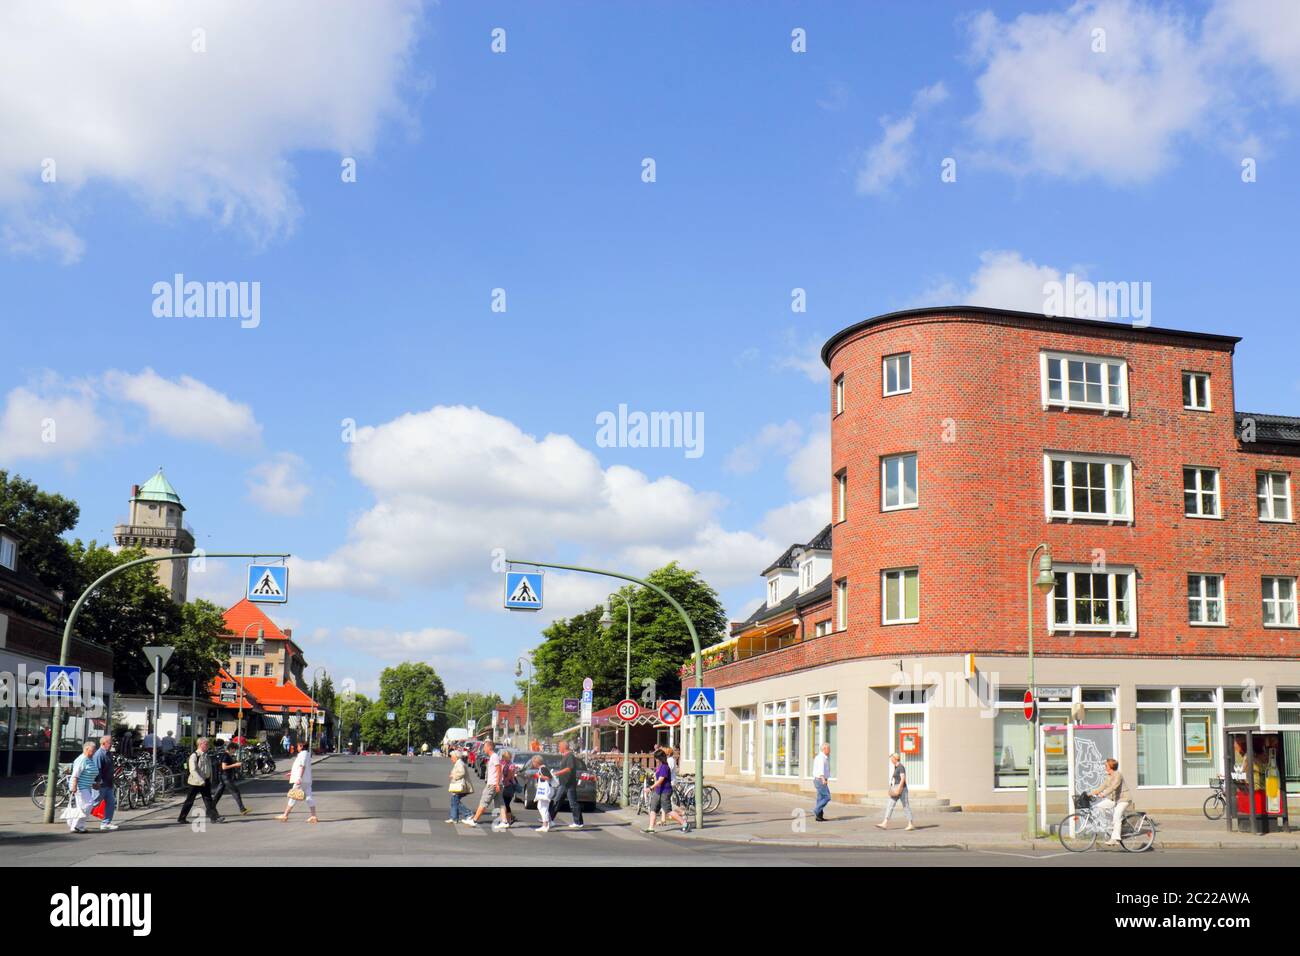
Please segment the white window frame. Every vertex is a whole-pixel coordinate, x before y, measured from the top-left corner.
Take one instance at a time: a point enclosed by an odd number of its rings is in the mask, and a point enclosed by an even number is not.
[[[812,771],[815,758],[820,752],[820,743],[825,741],[826,716],[835,715],[838,723],[838,694],[834,692],[818,695],[810,695],[804,700],[803,715],[805,722],[803,733],[804,740],[811,750],[804,771],[805,778],[812,779]],[[838,779],[836,753],[833,748],[831,756],[832,769],[828,780]],[[826,701],[831,700],[835,702],[827,706]]]
[[[778,597],[779,593],[779,579],[776,575],[768,578],[768,588],[767,603],[770,608],[779,603]]]
[[[881,512],[897,511],[919,508],[919,458],[917,452],[906,452],[881,457]],[[888,475],[888,469],[889,463],[897,461],[901,463],[908,458],[915,459],[916,487],[916,499],[910,503],[903,503],[892,505],[887,505]],[[900,463],[899,476],[899,499],[902,503],[905,485],[902,479],[903,469]]]
[[[1120,726],[1118,716],[1120,709],[1120,689],[1113,685],[1073,685],[1070,702],[1041,702],[1040,708],[1069,708],[1081,702],[1085,708],[1113,710],[1111,754],[1119,754],[1118,737]],[[1006,686],[1006,690],[1017,690],[1016,700],[1004,700],[996,694],[993,707],[999,711],[1013,710],[1019,712],[1024,706],[1019,694],[1024,690],[1012,684]],[[1113,695],[1109,702],[1082,701],[1083,690],[1109,691]],[[1035,773],[1039,772],[1046,764],[1041,741],[1033,741],[1033,745],[1036,764]],[[1025,794],[1025,786],[995,786],[993,792]],[[1047,786],[1050,792],[1063,792],[1067,790],[1067,786]],[[1037,788],[1039,781],[1033,780],[1031,784]]]
[[[814,637],[820,637],[833,632],[832,631],[833,622],[830,619],[817,622],[814,626]]]
[[[814,563],[813,560],[810,559],[803,562],[800,566],[800,572],[801,590],[807,592],[813,585],[812,575]]]
[[[760,721],[758,725],[761,745],[761,755],[759,763],[759,772],[762,777],[775,778],[798,779],[803,776],[802,766],[798,768],[796,773],[790,773],[790,757],[792,752],[801,757],[800,749],[791,747],[791,726],[796,725],[802,733],[802,713],[801,698],[796,697],[764,702],[760,708]],[[773,772],[767,773],[766,727],[770,722],[781,732],[785,760],[783,765],[777,765],[775,752],[773,756]],[[782,704],[786,705],[784,713],[777,713],[777,707]],[[802,747],[802,740],[798,746]]]
[[[1133,472],[1131,459],[1123,456],[1111,456],[1056,452],[1045,452],[1043,458],[1045,516],[1050,519],[1081,520],[1131,523],[1133,519]],[[1119,465],[1123,467],[1125,511],[1121,513],[1096,514],[1088,512],[1074,512],[1073,507],[1073,470],[1071,466],[1075,462],[1105,465],[1105,498],[1109,510],[1114,493],[1112,466]],[[1053,499],[1052,463],[1059,460],[1066,465],[1066,509],[1062,511],[1053,510]]]
[[[1132,780],[1134,788],[1146,790],[1183,789],[1206,789],[1203,783],[1184,783],[1183,724],[1183,710],[1198,711],[1214,710],[1216,714],[1215,754],[1221,764],[1223,731],[1226,726],[1240,724],[1229,715],[1252,714],[1254,719],[1240,722],[1247,724],[1260,722],[1260,704],[1229,703],[1225,701],[1225,687],[1188,686],[1188,690],[1211,690],[1215,696],[1213,702],[1182,701],[1183,686],[1142,685],[1135,687],[1135,709],[1172,711],[1174,734],[1173,745],[1174,755],[1173,764],[1175,784],[1140,784],[1135,770]],[[1145,690],[1170,691],[1170,701],[1146,702],[1136,700],[1137,692]],[[1231,689],[1239,692],[1243,689],[1239,686]]]
[[[1262,575],[1261,580],[1261,619],[1265,628],[1292,629],[1297,628],[1297,595],[1296,590],[1297,580],[1295,576],[1277,575]],[[1273,623],[1268,623],[1264,614],[1264,608],[1271,604],[1279,611],[1289,605],[1290,613],[1290,623],[1280,623],[1281,614],[1274,613],[1279,622]],[[1280,589],[1278,585],[1283,581],[1290,582],[1290,595],[1289,600],[1285,601],[1280,597]],[[1263,589],[1266,583],[1271,583],[1270,591],[1271,596],[1266,598],[1263,594]]]
[[[915,566],[883,569],[881,573],[881,625],[892,625],[918,623],[920,619],[919,615],[920,603],[919,568]],[[905,602],[906,589],[905,584],[906,576],[910,573],[915,573],[917,580],[917,616],[911,618],[904,616],[891,620],[887,616],[887,589],[891,587],[890,576],[895,576],[897,591],[898,606],[900,614],[906,615]]]
[[[1258,517],[1260,522],[1273,523],[1294,523],[1293,516],[1290,476],[1288,472],[1260,470],[1256,472],[1257,486],[1256,492]],[[1285,503],[1286,511],[1285,517],[1279,517],[1274,513],[1273,502],[1278,496],[1274,488],[1274,481],[1280,477],[1283,484],[1282,498]],[[1268,479],[1268,493],[1264,495],[1259,494],[1259,479]]]
[[[1187,574],[1188,584],[1188,625],[1195,627],[1227,627],[1225,578],[1224,574],[1193,572]],[[1218,599],[1207,597],[1205,583],[1207,579],[1218,579]],[[1219,607],[1219,620],[1215,622],[1208,619],[1207,614],[1210,604],[1217,600]],[[1193,620],[1191,616],[1191,604],[1194,599],[1200,607],[1201,620]],[[1197,592],[1193,593],[1192,586],[1193,579],[1197,580]]]
[[[1115,413],[1127,415],[1129,411],[1127,364],[1125,359],[1114,357],[1050,351],[1041,351],[1040,356],[1040,385],[1042,409],[1059,408],[1067,410],[1074,408],[1099,410],[1107,414]],[[1070,361],[1097,364],[1101,366],[1102,402],[1077,401],[1069,399],[1069,370],[1068,365]],[[1062,393],[1060,398],[1054,399],[1049,397],[1049,381],[1048,368],[1050,359],[1062,362]],[[1108,369],[1111,365],[1118,368],[1118,386],[1120,393],[1120,404],[1112,404],[1109,400],[1110,375]]]
[[[844,522],[847,518],[847,509],[848,479],[847,470],[842,470],[836,474],[837,502],[837,522]]]
[[[842,372],[835,380],[834,385],[834,414],[838,415],[844,412],[845,408],[845,376]]]
[[[1212,396],[1210,382],[1210,374],[1205,372],[1183,371],[1181,385],[1191,381],[1191,396],[1193,404],[1183,403],[1184,410],[1205,411],[1212,411]],[[1204,404],[1196,404],[1198,397],[1202,400]]]
[[[0,535],[0,565],[10,570],[16,570],[17,556],[17,543],[15,539],[8,536]]]
[[[1062,633],[1088,634],[1135,635],[1138,629],[1137,619],[1136,567],[1124,565],[1111,565],[1102,570],[1095,569],[1091,565],[1062,563],[1054,567],[1054,573],[1068,575],[1068,604],[1071,621],[1058,625],[1055,619],[1055,587],[1047,594],[1047,628],[1049,634]],[[1108,612],[1112,623],[1103,625],[1091,624],[1079,624],[1074,620],[1075,610],[1075,584],[1078,574],[1103,574],[1108,576]],[[1129,609],[1129,622],[1126,626],[1113,623],[1117,617],[1116,578],[1126,578]]]
[[[1203,519],[1222,519],[1223,515],[1221,496],[1221,478],[1220,469],[1212,466],[1198,465],[1182,465],[1182,488],[1185,517]],[[1202,497],[1206,493],[1206,489],[1202,486],[1202,476],[1204,472],[1211,472],[1214,476],[1213,498],[1215,511],[1211,514],[1201,513]],[[1194,513],[1186,511],[1187,477],[1188,469],[1195,473],[1195,486],[1194,491],[1198,512]]]
[[[847,629],[848,607],[848,583],[847,578],[842,578],[835,582],[835,631],[843,631]]]
[[[912,390],[911,352],[903,352],[885,356],[882,360],[882,396],[887,397],[898,395],[909,394]],[[901,371],[905,363],[907,371],[907,387],[895,389],[891,391],[888,387],[889,370],[891,362],[895,365],[895,379],[901,383]]]

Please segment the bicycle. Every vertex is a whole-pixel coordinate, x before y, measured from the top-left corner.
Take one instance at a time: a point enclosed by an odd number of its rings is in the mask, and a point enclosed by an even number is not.
[[[1227,803],[1223,776],[1218,776],[1209,781],[1212,792],[1205,800],[1203,806],[1203,812],[1208,820],[1220,820],[1225,815]]]
[[[1113,829],[1113,809],[1109,807],[1100,808],[1088,793],[1079,793],[1074,796],[1075,812],[1066,816],[1057,826],[1057,836],[1063,847],[1069,852],[1083,852],[1093,849],[1099,835],[1108,839]],[[1153,845],[1155,833],[1155,822],[1144,811],[1125,812],[1122,820],[1119,841],[1124,850],[1131,852],[1143,852]]]
[[[71,764],[60,764],[56,775],[55,798],[55,805],[56,809],[62,808],[68,804],[71,797],[71,788],[69,782],[69,776]],[[46,804],[46,792],[48,781],[48,774],[40,774],[32,786],[30,796],[37,808],[44,811]]]
[[[679,778],[674,784],[674,794],[682,806],[687,809],[693,809],[695,798],[695,782],[693,776],[682,773]],[[709,784],[704,784],[703,813],[712,813],[719,809],[721,804],[721,794],[718,788]]]

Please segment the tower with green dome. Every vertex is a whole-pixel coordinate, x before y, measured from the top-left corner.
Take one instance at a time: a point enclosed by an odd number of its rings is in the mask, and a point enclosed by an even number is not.
[[[148,555],[178,554],[191,553],[195,547],[193,535],[183,525],[184,505],[175,489],[166,478],[160,465],[157,473],[144,484],[132,486],[128,523],[115,526],[114,537],[118,546],[143,548]],[[156,570],[160,582],[169,592],[176,603],[183,604],[187,599],[189,561],[166,561],[157,563]]]

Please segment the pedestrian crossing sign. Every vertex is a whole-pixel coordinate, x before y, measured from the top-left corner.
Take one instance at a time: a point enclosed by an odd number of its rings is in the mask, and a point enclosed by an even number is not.
[[[716,712],[716,689],[712,687],[688,687],[686,691],[687,712],[689,716],[713,716]]]
[[[543,574],[539,572],[519,572],[509,571],[506,575],[504,608],[512,610],[540,610],[543,605]]]
[[[55,699],[74,699],[79,696],[81,671],[78,666],[56,665],[45,665],[45,693],[48,698]]]
[[[248,576],[247,599],[252,602],[261,603],[287,603],[287,567],[282,565],[266,565],[250,564],[248,568]]]

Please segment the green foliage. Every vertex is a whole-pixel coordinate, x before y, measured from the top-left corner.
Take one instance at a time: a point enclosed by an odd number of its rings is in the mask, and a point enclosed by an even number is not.
[[[328,673],[323,673],[314,689],[313,697],[324,710],[330,713],[335,712],[336,694],[332,680]]]
[[[0,468],[0,524],[6,525],[23,537],[20,547],[20,567],[32,574],[44,585],[52,589],[63,588],[69,604],[82,589],[80,573],[62,535],[75,527],[79,518],[79,508],[76,503],[57,494],[43,492],[33,483]]]
[[[336,720],[343,743],[347,744],[355,740],[364,740],[362,733],[364,716],[373,704],[364,694],[339,696],[336,700]]]
[[[436,712],[447,710],[447,695],[442,680],[431,666],[421,662],[406,662],[386,669],[381,673],[379,699],[369,704],[360,716],[361,737],[367,745],[390,752],[406,750],[408,737],[417,750],[422,742],[428,742],[432,747],[439,743],[448,724],[445,715]],[[426,721],[426,714],[431,710],[435,712],[435,721]],[[395,713],[395,720],[387,720],[387,712]]]
[[[446,718],[447,726],[466,727],[466,717],[478,720],[477,730],[490,725],[491,711],[504,702],[498,694],[473,691],[458,691],[449,697],[445,708],[449,713]]]
[[[630,599],[632,623],[630,696],[647,703],[681,696],[680,666],[695,650],[688,631],[678,612],[652,590],[630,585],[617,592],[610,611],[613,623],[607,630],[599,624],[605,608],[600,606],[554,623],[543,632],[545,640],[535,651],[532,708],[535,735],[549,735],[576,722],[576,715],[563,713],[563,698],[580,696],[584,677],[593,679],[593,710],[611,706],[624,697],[627,650],[627,613]],[[702,647],[718,641],[725,632],[727,617],[716,592],[694,571],[686,571],[673,562],[651,573],[646,579],[668,592],[690,615]],[[527,689],[526,680],[519,684],[521,693]]]

